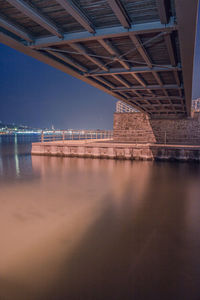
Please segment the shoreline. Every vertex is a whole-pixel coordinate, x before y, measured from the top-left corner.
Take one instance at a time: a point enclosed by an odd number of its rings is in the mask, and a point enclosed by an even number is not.
[[[31,155],[41,155],[48,156],[69,157],[94,158],[107,159],[135,160],[144,160],[181,161],[193,161],[200,162],[200,146],[194,145],[176,145],[154,144],[147,144],[121,143],[115,141],[106,139],[108,140],[93,140],[71,141],[58,142],[54,141],[55,142],[32,143]]]

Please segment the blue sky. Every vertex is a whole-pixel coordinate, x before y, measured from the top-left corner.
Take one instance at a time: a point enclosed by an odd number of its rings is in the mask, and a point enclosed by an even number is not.
[[[0,43],[0,120],[6,122],[12,122],[25,124],[37,127],[47,127],[53,125],[57,128],[103,128],[112,128],[112,120],[115,107],[116,99],[109,95],[81,81],[51,67],[23,54],[16,51]]]

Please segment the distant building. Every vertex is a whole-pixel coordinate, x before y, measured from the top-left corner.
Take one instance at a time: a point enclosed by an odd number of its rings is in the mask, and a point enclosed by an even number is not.
[[[193,100],[192,101],[192,110],[198,112],[200,112],[200,98]]]
[[[121,101],[117,101],[116,106],[116,112],[119,113],[124,113],[137,112],[137,110],[133,107],[132,106],[125,103]]]

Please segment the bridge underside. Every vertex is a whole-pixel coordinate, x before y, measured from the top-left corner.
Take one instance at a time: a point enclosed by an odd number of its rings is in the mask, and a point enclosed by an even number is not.
[[[102,90],[144,112],[154,118],[184,117],[190,115],[191,108],[193,64],[198,6],[198,0],[165,0],[75,0],[0,0],[0,42],[33,57],[82,80]]]

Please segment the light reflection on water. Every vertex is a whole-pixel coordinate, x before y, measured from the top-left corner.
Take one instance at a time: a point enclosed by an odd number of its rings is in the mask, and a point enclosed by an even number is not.
[[[15,138],[8,143],[4,140],[0,145],[0,239],[1,243],[0,254],[0,300],[47,300],[82,299],[86,300],[123,299],[199,299],[200,259],[199,253],[200,247],[200,168],[199,164],[137,162],[89,159],[42,157],[29,155],[30,144]]]

